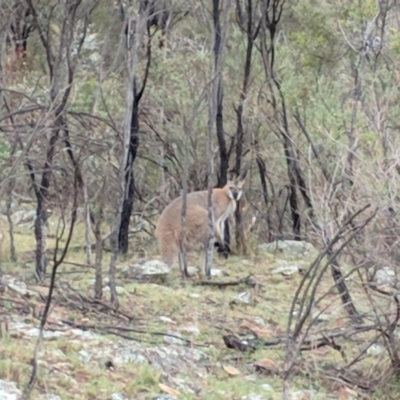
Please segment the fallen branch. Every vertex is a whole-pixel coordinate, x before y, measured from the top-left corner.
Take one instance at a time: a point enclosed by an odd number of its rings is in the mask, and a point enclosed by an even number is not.
[[[374,330],[380,331],[379,325],[375,324],[368,325],[352,326],[347,329],[334,330],[330,332],[316,334],[304,339],[300,348],[301,351],[311,350],[326,346],[329,346],[341,353],[342,347],[333,341],[333,340],[341,337],[348,339],[354,335]],[[257,339],[251,343],[247,340],[245,341],[232,334],[223,336],[224,343],[229,348],[233,348],[239,351],[248,351],[255,347],[259,343],[266,347],[272,347],[286,344],[288,337],[282,336],[272,340],[264,341]]]
[[[246,277],[235,281],[220,282],[212,281],[200,281],[195,283],[195,285],[206,286],[211,286],[220,288],[233,286],[237,286],[243,284],[245,284],[251,287],[260,286],[252,277],[252,275],[250,275]]]
[[[231,348],[241,352],[251,352],[256,350],[256,342],[252,341],[252,342],[241,340],[236,336],[231,334],[229,335],[225,335],[222,337],[225,344],[227,348]]]
[[[188,346],[205,347],[210,347],[206,344],[197,344],[193,342],[189,339],[184,338],[180,336],[163,332],[146,330],[142,329],[137,329],[125,327],[117,326],[102,325],[88,324],[82,324],[76,323],[72,321],[59,319],[59,321],[71,327],[85,331],[99,331],[107,334],[111,334],[122,337],[126,339],[139,341],[139,339],[134,337],[129,336],[120,332],[129,333],[146,334],[154,336],[159,336],[168,337],[179,340],[183,342]],[[181,343],[175,343],[179,345]]]

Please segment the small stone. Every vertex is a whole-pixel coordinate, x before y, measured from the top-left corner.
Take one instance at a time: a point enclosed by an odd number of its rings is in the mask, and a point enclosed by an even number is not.
[[[223,274],[222,270],[214,268],[212,269],[211,270],[211,277],[213,277],[222,276]]]
[[[310,400],[315,398],[318,393],[314,390],[300,390],[292,392],[292,396],[291,399],[294,400]]]
[[[257,394],[253,394],[255,393],[247,395],[241,397],[242,400],[267,400],[264,396]]]
[[[252,382],[256,382],[259,378],[258,378],[257,374],[250,374],[245,376],[245,380]]]
[[[186,343],[186,341],[182,339],[179,339],[180,334],[175,332],[169,331],[167,331],[167,335],[165,337],[164,335],[164,340],[166,343],[173,344],[178,344],[182,345]],[[167,336],[170,335],[172,336]]]
[[[281,274],[285,276],[287,276],[300,272],[301,268],[297,265],[289,265],[287,266],[283,266],[276,268],[271,271],[272,274]]]
[[[259,248],[262,252],[274,254],[278,253],[297,258],[306,256],[310,253],[316,253],[317,251],[314,246],[310,243],[304,241],[286,240],[281,240],[270,243],[264,243],[259,245]]]
[[[128,400],[128,398],[117,392],[111,394],[111,400]]]
[[[57,356],[61,358],[67,357],[66,356],[66,354],[60,349],[56,349],[52,350],[52,356]]]
[[[242,292],[237,295],[236,295],[232,301],[233,303],[237,303],[250,304],[251,300],[251,294],[248,292]]]
[[[394,283],[396,274],[393,268],[392,268],[385,266],[377,271],[375,277],[376,282],[379,286],[386,285],[391,285]]]
[[[159,320],[165,323],[168,323],[175,324],[177,323],[170,318],[166,316],[159,316]]]
[[[89,362],[92,357],[86,350],[80,350],[79,353],[79,357],[83,363],[85,363]]]
[[[127,293],[125,289],[123,287],[117,286],[116,285],[115,289],[118,295],[122,295]],[[104,294],[105,293],[109,293],[110,292],[110,288],[109,286],[105,286],[103,289]]]
[[[65,335],[65,332],[61,331],[45,331],[47,330],[43,331],[43,338],[48,339],[55,339],[61,337]],[[35,337],[39,336],[39,329],[37,328],[29,328],[31,329],[23,330],[22,332],[24,336],[31,337]]]
[[[192,298],[200,298],[201,297],[200,294],[194,293],[190,293],[188,296]]]
[[[330,319],[328,315],[324,313],[319,311],[314,311],[316,312],[312,312],[312,319],[313,319],[318,323],[329,321],[329,319]]]
[[[265,321],[260,317],[254,317],[253,320],[255,323],[261,327],[264,327],[265,325]]]
[[[188,266],[187,268],[187,272],[189,276],[194,276],[198,274],[199,272],[199,268],[192,266]]]
[[[169,274],[170,270],[169,266],[165,263],[161,261],[157,260],[146,261],[141,263],[137,263],[131,266],[131,270],[135,276],[146,277],[150,277],[165,276]]]
[[[114,364],[118,365],[122,365],[128,363],[144,364],[148,364],[148,359],[143,355],[137,352],[127,352],[121,356],[115,357],[113,361],[114,361]]]
[[[12,216],[13,222],[17,225],[21,224],[25,224],[33,222],[35,218],[37,213],[36,210],[27,211],[23,210],[15,212]]]
[[[158,395],[157,395],[150,400],[177,400],[177,397],[166,394],[160,394]]]
[[[380,345],[375,343],[370,346],[367,351],[367,354],[371,356],[377,356],[381,354],[385,351],[383,347]]]
[[[183,326],[178,329],[182,332],[183,332],[198,336],[200,333],[200,331],[198,327],[194,325],[190,325],[188,326]]]
[[[119,286],[115,286],[117,287],[115,288],[118,295],[122,295],[127,293],[124,287]]]
[[[266,383],[259,386],[266,391],[272,391],[274,390],[270,384]]]
[[[35,292],[27,289],[27,285],[23,282],[18,282],[20,281],[13,280],[7,284],[7,287],[19,294],[23,296],[29,295],[30,296],[35,296],[38,294]]]

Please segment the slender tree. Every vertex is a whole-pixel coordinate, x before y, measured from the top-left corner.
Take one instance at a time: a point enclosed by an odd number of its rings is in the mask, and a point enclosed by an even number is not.
[[[244,104],[249,90],[251,69],[254,44],[259,32],[261,24],[261,18],[256,18],[257,8],[253,7],[253,0],[246,0],[243,11],[241,2],[238,0],[236,2],[236,14],[238,23],[241,30],[245,35],[247,40],[246,49],[246,53],[244,65],[243,80],[239,98],[238,105],[235,110],[237,118],[237,125],[235,138],[236,144],[235,171],[238,175],[242,167],[243,150],[244,142],[244,129],[243,124]],[[236,243],[239,253],[246,253],[246,248],[242,220],[241,205],[239,200],[238,205],[235,211],[236,239]]]
[[[26,158],[26,165],[29,172],[36,197],[37,203],[35,226],[36,250],[36,274],[39,279],[43,279],[46,269],[46,235],[45,224],[47,220],[47,204],[52,173],[52,166],[57,144],[62,133],[68,153],[77,168],[68,138],[68,130],[64,111],[65,111],[71,90],[75,72],[81,50],[85,40],[91,12],[98,1],[84,3],[80,0],[73,0],[67,5],[59,5],[57,12],[48,13],[50,20],[42,20],[43,13],[39,13],[32,0],[26,0],[33,18],[34,27],[38,30],[40,40],[45,51],[49,75],[51,111],[52,124],[49,129],[48,141],[41,173],[36,172],[30,160]],[[48,32],[48,27],[51,23],[51,18],[58,14],[60,16],[61,26],[59,33],[53,33],[57,38]],[[57,47],[54,43],[58,43]]]
[[[230,2],[226,3],[225,4],[224,8],[221,7],[220,0],[213,0],[213,7],[212,11],[213,21],[213,43],[214,65],[214,70],[217,74],[216,83],[215,117],[216,133],[219,151],[219,166],[217,187],[222,187],[226,185],[229,166],[230,151],[227,147],[224,130],[223,101],[223,85],[222,72],[223,54],[226,32],[226,26],[224,23],[221,27],[221,14],[226,15],[227,11],[227,7],[230,7]],[[230,232],[228,222],[225,223],[225,243],[217,244],[219,248],[219,252],[226,257],[230,251]]]
[[[129,241],[129,233],[130,219],[132,214],[135,188],[134,165],[140,141],[139,128],[139,104],[145,90],[150,69],[151,63],[151,50],[152,36],[150,33],[150,25],[147,23],[146,65],[140,88],[138,88],[137,77],[137,73],[134,74],[132,86],[132,113],[130,117],[130,135],[128,152],[125,167],[125,191],[121,214],[121,222],[119,230],[119,234],[118,243],[120,251],[124,254],[128,253]],[[139,12],[140,16],[139,18],[149,20],[155,17],[150,12],[154,12],[154,7],[152,2],[144,1],[141,5]],[[126,34],[126,43],[128,50],[132,44],[132,21],[125,17],[125,22],[127,27]]]

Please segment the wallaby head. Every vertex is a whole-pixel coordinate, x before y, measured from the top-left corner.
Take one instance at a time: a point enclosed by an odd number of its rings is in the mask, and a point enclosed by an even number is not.
[[[241,197],[243,192],[242,189],[245,182],[245,179],[247,174],[247,170],[245,170],[240,174],[239,175],[232,171],[228,173],[226,189],[228,197],[232,199],[232,200],[239,201]]]

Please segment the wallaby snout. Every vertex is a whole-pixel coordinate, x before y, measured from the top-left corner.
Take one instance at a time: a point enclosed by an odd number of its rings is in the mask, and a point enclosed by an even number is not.
[[[233,199],[237,201],[238,200],[239,200],[241,192],[242,191],[235,191],[237,190],[233,191],[232,192]]]

